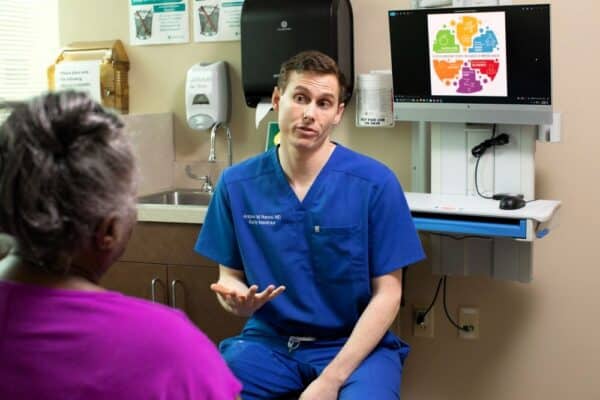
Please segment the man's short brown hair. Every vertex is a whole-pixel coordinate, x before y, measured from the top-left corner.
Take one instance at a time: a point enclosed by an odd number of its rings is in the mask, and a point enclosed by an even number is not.
[[[340,103],[346,103],[347,87],[346,78],[335,61],[327,55],[318,51],[312,50],[300,52],[282,63],[279,74],[277,85],[282,93],[286,88],[288,83],[290,72],[295,72],[299,73],[308,72],[316,73],[322,75],[331,74],[336,76],[339,86],[338,99]]]

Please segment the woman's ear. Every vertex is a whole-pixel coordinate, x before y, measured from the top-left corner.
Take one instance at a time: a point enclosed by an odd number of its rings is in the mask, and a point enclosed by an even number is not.
[[[111,215],[104,218],[98,226],[96,230],[95,239],[95,245],[99,250],[106,251],[111,249],[119,242],[120,230],[120,226],[121,220],[115,215]]]

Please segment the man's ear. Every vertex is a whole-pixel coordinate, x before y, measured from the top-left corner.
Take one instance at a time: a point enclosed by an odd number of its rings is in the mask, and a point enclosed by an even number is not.
[[[344,110],[345,110],[345,103],[341,102],[342,103],[339,103],[335,118],[334,119],[334,125],[338,125],[342,118]]]
[[[95,240],[94,245],[100,250],[104,251],[112,249],[119,241],[120,231],[120,226],[121,220],[115,215],[109,215],[103,219],[101,223],[97,227],[95,235]]]
[[[272,96],[272,102],[273,110],[278,111],[279,103],[281,97],[281,93],[278,87],[276,86],[273,91]]]

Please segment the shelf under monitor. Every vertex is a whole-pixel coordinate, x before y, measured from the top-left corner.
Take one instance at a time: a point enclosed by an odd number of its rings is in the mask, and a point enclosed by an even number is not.
[[[416,228],[420,231],[461,236],[475,236],[512,238],[518,240],[531,241],[542,238],[548,234],[557,224],[560,201],[550,200],[537,200],[529,202],[523,208],[516,210],[503,210],[499,208],[499,201],[461,195],[445,195],[407,192],[406,196]]]

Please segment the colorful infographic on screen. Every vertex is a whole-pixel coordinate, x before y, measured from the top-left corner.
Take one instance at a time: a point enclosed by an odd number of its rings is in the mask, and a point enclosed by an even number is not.
[[[504,12],[481,12],[479,13],[451,14],[428,14],[428,21],[429,48],[430,54],[431,87],[432,95],[453,96],[507,96],[506,47],[505,17]]]

